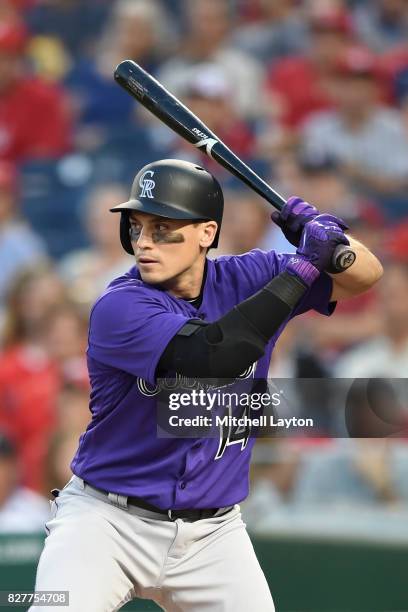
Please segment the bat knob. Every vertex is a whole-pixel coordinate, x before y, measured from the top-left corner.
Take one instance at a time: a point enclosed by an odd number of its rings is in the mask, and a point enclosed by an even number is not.
[[[332,262],[332,268],[334,269],[329,271],[337,273],[342,272],[349,268],[354,263],[356,259],[356,255],[354,251],[348,246],[344,245],[339,245],[335,250],[333,255]]]

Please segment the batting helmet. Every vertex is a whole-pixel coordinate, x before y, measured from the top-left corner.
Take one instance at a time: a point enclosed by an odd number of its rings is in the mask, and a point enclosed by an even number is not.
[[[128,253],[133,255],[133,251],[130,238],[130,230],[129,213],[134,210],[174,219],[207,220],[213,220],[217,222],[218,228],[212,247],[217,247],[223,214],[223,205],[224,201],[221,186],[213,176],[203,168],[195,164],[179,160],[167,159],[151,163],[143,167],[136,176],[133,183],[129,200],[112,208],[110,212],[121,212],[120,237],[123,248]]]

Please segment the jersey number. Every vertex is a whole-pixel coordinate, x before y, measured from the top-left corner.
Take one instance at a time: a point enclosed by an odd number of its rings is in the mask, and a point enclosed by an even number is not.
[[[242,418],[246,417],[246,423],[248,424],[235,426],[231,423],[232,411],[231,406],[228,405],[226,415],[228,418],[228,425],[220,424],[220,439],[218,449],[216,454],[214,460],[220,459],[223,455],[227,447],[236,444],[241,444],[241,452],[246,448],[250,436],[251,428],[249,417],[250,411],[250,406],[245,406],[238,418]]]

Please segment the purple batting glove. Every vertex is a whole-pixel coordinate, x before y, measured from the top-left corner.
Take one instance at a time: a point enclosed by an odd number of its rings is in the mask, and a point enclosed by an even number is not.
[[[307,223],[313,220],[318,216],[325,217],[325,222],[335,222],[340,228],[344,230],[348,229],[347,224],[341,219],[333,215],[327,214],[322,215],[317,208],[298,197],[292,196],[286,203],[280,212],[276,211],[272,213],[271,218],[281,229],[288,241],[295,246],[299,246],[301,239],[303,229]]]
[[[289,260],[286,267],[286,271],[296,276],[302,280],[309,288],[320,275],[320,271],[309,261],[305,257],[298,255],[293,255]]]
[[[320,221],[321,217],[326,217],[322,214],[306,224],[302,234],[301,241],[296,253],[289,261],[287,267],[287,271],[297,275],[309,286],[315,281],[322,271],[330,269],[333,255],[337,246],[342,244],[349,245],[349,242],[339,225],[331,221],[325,222]]]

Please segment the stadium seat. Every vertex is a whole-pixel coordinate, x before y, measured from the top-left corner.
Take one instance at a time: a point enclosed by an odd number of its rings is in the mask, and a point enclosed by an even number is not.
[[[80,213],[81,202],[85,194],[92,175],[92,162],[87,157],[80,155],[65,156],[62,160],[38,161],[26,163],[21,170],[21,210],[24,217],[38,234],[45,240],[51,257],[58,259],[73,249],[79,248],[87,244],[87,239],[81,224]]]

